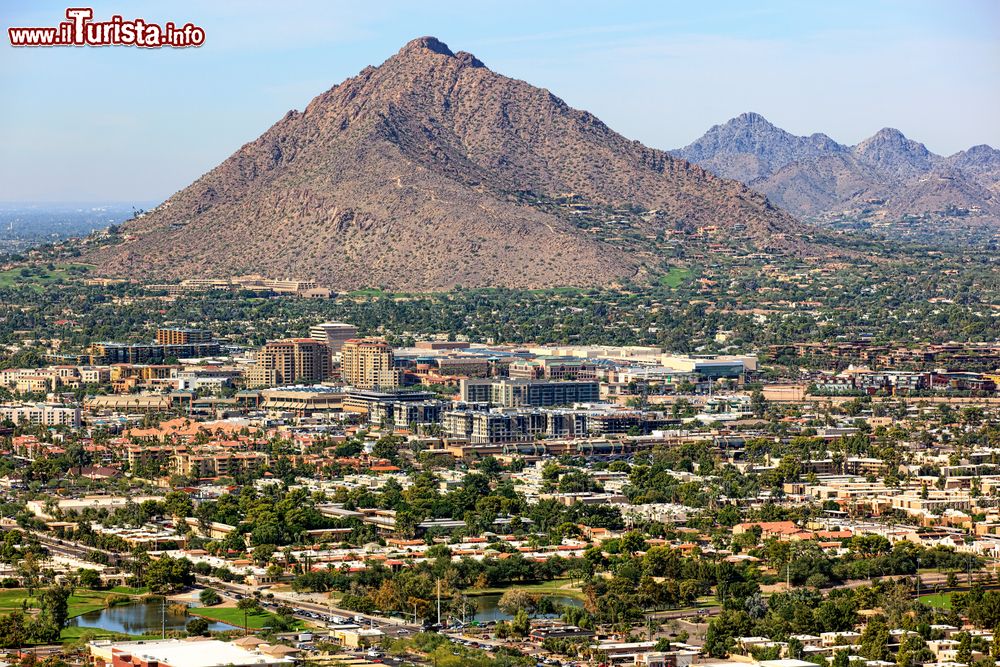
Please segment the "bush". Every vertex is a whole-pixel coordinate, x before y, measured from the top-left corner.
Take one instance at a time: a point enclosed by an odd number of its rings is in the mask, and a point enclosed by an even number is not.
[[[205,636],[209,635],[209,630],[208,632],[209,625],[206,619],[199,617],[195,617],[188,621],[185,627],[187,634],[191,636]]]
[[[124,604],[127,604],[131,602],[131,598],[129,596],[117,593],[110,593],[104,597],[104,603],[105,607],[111,607]]]

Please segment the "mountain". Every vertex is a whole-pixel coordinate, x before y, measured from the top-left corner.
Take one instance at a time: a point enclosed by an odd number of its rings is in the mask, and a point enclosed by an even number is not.
[[[980,144],[955,154],[947,159],[950,165],[964,172],[974,174],[995,191],[1000,190],[1000,151],[984,144]]]
[[[771,174],[792,162],[838,152],[845,149],[824,134],[815,134],[809,137],[795,136],[773,125],[758,113],[747,112],[722,125],[714,126],[702,137],[688,146],[674,153],[715,173],[747,183]]]
[[[606,284],[640,275],[662,261],[652,240],[666,231],[718,227],[752,246],[786,252],[803,252],[809,230],[747,187],[620,136],[588,112],[576,110],[546,90],[494,73],[470,53],[454,52],[432,36],[411,41],[379,67],[369,67],[312,100],[303,112],[290,111],[265,133],[149,213],[122,226],[116,243],[85,251],[101,274],[136,275],[156,279],[257,273],[315,279],[338,290],[377,285],[396,290],[445,289],[455,285],[529,287]]]
[[[990,230],[1000,230],[1000,152],[983,144],[946,158],[932,153],[922,144],[907,138],[898,129],[886,128],[854,146],[841,145],[822,133],[804,137],[785,132],[756,113],[745,113],[723,124],[712,127],[700,139],[672,154],[695,163],[720,176],[739,180],[768,197],[773,203],[806,220],[814,222],[854,220],[878,224],[921,221],[939,227],[954,223],[963,228],[978,222]]]
[[[899,130],[892,128],[884,128],[874,135],[854,146],[852,152],[858,161],[869,166],[885,179],[904,182],[911,178],[925,173],[941,162],[941,158],[931,153],[923,144],[906,138]]]

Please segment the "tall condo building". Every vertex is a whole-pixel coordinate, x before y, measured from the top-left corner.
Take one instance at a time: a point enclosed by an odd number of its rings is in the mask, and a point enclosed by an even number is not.
[[[277,384],[281,385],[318,383],[330,376],[330,352],[325,342],[310,338],[298,338],[270,341],[258,353],[257,367],[268,374],[268,384]]]
[[[341,352],[341,375],[344,382],[353,387],[362,389],[393,388],[400,386],[400,372],[394,368],[394,356],[391,348],[385,340],[377,338],[353,338],[344,342]]]

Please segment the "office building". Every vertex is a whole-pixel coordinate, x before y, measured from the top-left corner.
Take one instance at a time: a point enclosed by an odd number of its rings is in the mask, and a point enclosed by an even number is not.
[[[313,326],[310,330],[310,337],[317,340],[325,342],[332,354],[336,355],[340,353],[345,342],[350,339],[357,337],[357,328],[353,325],[337,322],[326,322]]]
[[[599,383],[595,381],[540,381],[524,379],[469,379],[460,380],[460,389],[462,401],[469,403],[487,403],[494,406],[511,407],[537,407],[567,405],[575,403],[591,403],[600,401]]]

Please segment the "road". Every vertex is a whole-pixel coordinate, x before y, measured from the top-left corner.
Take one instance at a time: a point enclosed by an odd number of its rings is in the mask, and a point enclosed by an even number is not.
[[[920,583],[920,595],[930,594],[939,591],[960,590],[964,588],[960,585],[964,582],[967,589],[970,584],[970,576],[966,573],[956,573],[958,587],[948,587],[948,574],[934,572],[924,572],[919,575]],[[697,617],[707,618],[719,614],[721,610],[721,606],[712,606],[697,609],[673,610],[650,612],[645,616],[661,620],[666,620]],[[853,580],[824,589],[823,593],[836,589],[853,589],[873,585],[877,579],[862,579],[864,580]],[[889,575],[878,579],[882,581],[911,579],[915,581],[917,575]],[[917,597],[917,589],[914,585],[913,597]],[[978,580],[974,571],[971,581]]]
[[[301,599],[296,593],[274,592],[271,606],[276,607],[281,603],[293,609],[297,618],[307,621],[325,623],[308,614],[318,614],[324,617],[334,615],[352,619],[359,616],[363,622],[380,629],[386,634],[393,636],[403,636],[421,631],[421,626],[405,622],[400,619],[360,613],[350,610],[339,608],[330,604],[322,604]],[[251,586],[229,582],[225,582],[211,577],[197,576],[195,581],[201,585],[213,588],[221,592],[242,596],[252,596],[257,589]],[[271,602],[270,598],[260,600],[265,604]]]
[[[3,530],[16,530],[30,534],[49,550],[57,554],[87,561],[87,556],[95,552],[100,553],[107,557],[109,566],[116,564],[124,555],[102,549],[89,547],[72,541],[59,539],[50,534],[34,530],[27,530],[17,527],[4,527]]]

